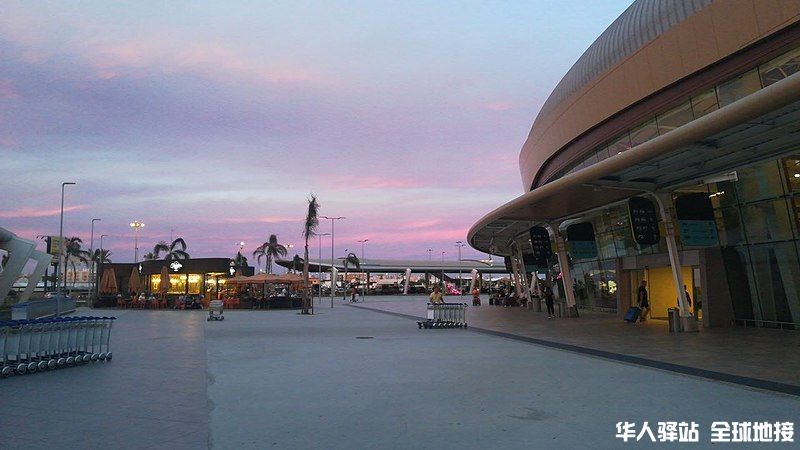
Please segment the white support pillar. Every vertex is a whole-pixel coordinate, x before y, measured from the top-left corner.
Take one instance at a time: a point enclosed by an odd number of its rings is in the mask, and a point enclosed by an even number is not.
[[[471,294],[474,290],[476,285],[476,281],[478,276],[478,273],[477,269],[472,269],[471,273],[471,277],[470,292]]]
[[[527,272],[526,272],[524,260],[521,249],[519,245],[513,246],[514,252],[514,256],[517,261],[519,279],[517,285],[524,291],[521,296],[525,296],[527,300],[527,304],[531,304],[532,300],[531,298],[530,291],[527,280]],[[518,296],[519,294],[519,288],[518,290]]]
[[[658,204],[664,225],[670,265],[672,269],[673,279],[675,285],[676,297],[678,300],[681,317],[691,317],[687,301],[683,287],[684,283],[682,278],[680,258],[677,247],[675,225],[671,214],[670,207],[672,204],[672,194],[669,192],[657,192],[651,194]]]
[[[573,285],[565,243],[563,236],[559,232],[559,223],[553,223],[549,225],[550,230],[553,234],[555,240],[558,260],[562,276],[562,281],[564,288],[566,298],[567,308],[571,310],[576,309],[576,303],[573,289]]]
[[[4,304],[6,296],[21,273],[30,256],[35,251],[35,243],[18,237],[4,228],[0,228],[0,247],[8,252],[8,259],[5,267],[2,273],[0,273],[0,307]]]
[[[37,264],[33,272],[28,279],[28,285],[19,298],[19,302],[22,303],[29,300],[39,282],[52,261],[52,255],[39,251],[34,250],[31,255],[31,259],[35,260]]]
[[[405,279],[404,284],[403,295],[407,295],[408,293],[410,281],[411,270],[412,269],[408,268],[405,271]]]
[[[512,271],[511,278],[514,282],[514,286],[517,297],[521,297],[522,293],[521,291],[520,278],[520,268],[517,259],[516,245],[514,243],[512,246],[511,265]]]

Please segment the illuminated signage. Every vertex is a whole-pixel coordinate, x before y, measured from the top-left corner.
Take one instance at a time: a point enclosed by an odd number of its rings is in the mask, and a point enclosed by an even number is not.
[[[649,246],[657,244],[660,240],[660,233],[658,223],[658,217],[655,205],[649,199],[641,197],[631,197],[628,202],[628,209],[632,232],[635,242],[641,246]]]
[[[229,270],[230,275],[233,276],[235,275],[236,269],[234,267],[230,267]]]
[[[173,261],[169,266],[174,272],[178,272],[183,266],[179,261]]]

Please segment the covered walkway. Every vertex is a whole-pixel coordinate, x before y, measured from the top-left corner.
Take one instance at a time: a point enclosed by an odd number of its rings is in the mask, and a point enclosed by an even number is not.
[[[755,387],[800,395],[800,332],[758,328],[745,328],[709,329],[696,333],[668,333],[666,321],[652,320],[634,325],[626,324],[615,315],[581,311],[581,320],[548,319],[546,314],[518,307],[511,308],[488,306],[484,295],[484,306],[468,308],[467,317],[470,328],[499,335],[606,358]],[[371,298],[357,307],[416,317],[425,317],[426,298],[421,296]],[[450,302],[470,302],[469,297],[448,296],[444,300]],[[435,330],[444,333],[448,330]]]

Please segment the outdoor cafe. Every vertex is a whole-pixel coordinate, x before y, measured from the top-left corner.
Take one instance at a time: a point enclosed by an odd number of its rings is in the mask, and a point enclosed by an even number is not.
[[[304,280],[301,275],[290,273],[279,275],[262,273],[254,276],[237,276],[227,279],[222,289],[224,293],[223,300],[226,308],[274,309],[281,308],[296,309],[302,307],[302,290],[304,286]],[[317,283],[316,279],[310,277],[310,283]]]

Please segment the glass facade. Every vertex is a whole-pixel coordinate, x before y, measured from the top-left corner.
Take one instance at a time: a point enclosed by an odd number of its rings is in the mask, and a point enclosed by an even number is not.
[[[712,198],[720,237],[726,274],[732,298],[735,319],[742,321],[755,321],[762,326],[779,326],[779,322],[800,325],[800,230],[798,219],[800,164],[800,154],[792,157],[775,160],[738,171],[739,181],[720,183],[710,186],[710,192],[725,192]]]
[[[742,98],[793,74],[800,70],[800,49],[795,49],[732,78],[719,83],[713,87],[694,94],[682,103],[643,121],[621,134],[616,136],[558,172],[553,179],[556,179],[623,152],[668,132]]]

